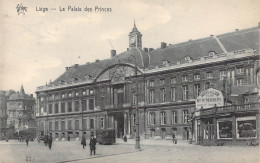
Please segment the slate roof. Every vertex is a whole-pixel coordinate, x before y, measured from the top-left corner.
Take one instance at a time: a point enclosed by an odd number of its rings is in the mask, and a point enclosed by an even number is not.
[[[232,32],[220,35],[208,37],[196,40],[192,40],[187,42],[171,45],[164,48],[158,48],[148,53],[142,50],[136,49],[131,49],[127,51],[121,53],[111,58],[87,64],[81,65],[75,65],[65,72],[52,83],[55,84],[61,81],[71,81],[71,78],[84,79],[86,75],[90,75],[94,77],[98,75],[101,71],[109,66],[120,62],[124,62],[134,64],[134,60],[133,57],[129,57],[132,55],[135,56],[138,67],[142,68],[146,68],[158,66],[162,65],[164,59],[170,62],[175,62],[184,60],[185,56],[189,56],[195,59],[200,57],[207,56],[210,51],[214,51],[217,53],[224,53],[224,51],[219,43],[215,37],[217,37],[222,44],[228,52],[251,48],[256,50],[256,54],[259,54],[259,32],[260,24],[259,27],[251,28]]]

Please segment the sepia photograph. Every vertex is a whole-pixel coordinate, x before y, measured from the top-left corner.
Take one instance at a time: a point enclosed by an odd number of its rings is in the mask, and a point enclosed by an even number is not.
[[[260,0],[148,0],[56,0],[0,0],[0,163],[154,163],[260,163],[260,158],[260,4]]]

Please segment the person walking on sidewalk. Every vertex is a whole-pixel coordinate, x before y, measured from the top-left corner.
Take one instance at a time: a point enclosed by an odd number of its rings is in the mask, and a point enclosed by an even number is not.
[[[95,156],[96,151],[96,139],[95,139],[93,134],[91,134],[90,143],[89,142],[90,150],[90,155],[92,155],[92,151],[93,151]]]
[[[84,135],[83,134],[81,143],[83,147],[83,149],[84,149],[86,145],[86,139]]]
[[[50,132],[50,135],[48,139],[48,146],[50,150],[52,146],[52,134]]]
[[[177,140],[175,134],[173,133],[172,135],[174,145],[175,144],[177,144]]]
[[[26,137],[26,141],[25,139],[26,143],[26,144],[28,148],[29,141],[29,137]]]

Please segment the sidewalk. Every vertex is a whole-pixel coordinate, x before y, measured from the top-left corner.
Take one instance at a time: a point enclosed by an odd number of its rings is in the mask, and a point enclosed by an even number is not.
[[[140,141],[140,145],[148,145],[165,146],[191,146],[194,144],[189,144],[189,141],[187,140],[177,140],[177,144],[173,144],[172,140],[168,140],[162,139],[163,140],[147,139],[141,139]],[[116,144],[127,144],[132,145],[136,143],[135,139],[127,139],[127,142],[124,142],[123,139],[117,138],[116,140]]]

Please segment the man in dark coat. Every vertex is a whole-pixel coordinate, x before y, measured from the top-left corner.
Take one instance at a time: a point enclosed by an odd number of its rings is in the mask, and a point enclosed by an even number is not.
[[[48,146],[50,150],[52,146],[52,135],[51,133],[48,139]]]
[[[175,134],[173,133],[172,135],[174,145],[175,144],[177,144],[177,140]]]
[[[92,150],[94,153],[95,156],[96,146],[96,139],[95,139],[93,134],[91,134],[90,142],[89,147],[90,145],[90,155],[92,155]]]
[[[29,138],[30,137],[26,137],[26,141],[25,139],[26,143],[26,144],[28,148]]]
[[[84,135],[83,134],[81,143],[83,147],[83,149],[84,149],[86,145],[86,139]]]

